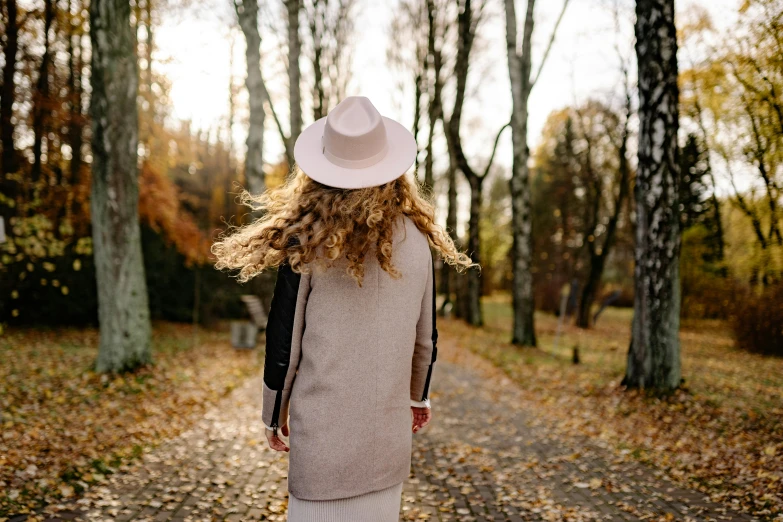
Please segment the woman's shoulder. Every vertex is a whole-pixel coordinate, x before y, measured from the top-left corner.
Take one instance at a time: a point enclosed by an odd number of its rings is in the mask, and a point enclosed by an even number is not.
[[[427,243],[427,239],[425,235],[417,226],[413,219],[406,215],[403,215],[401,219],[402,226],[400,227],[405,239],[412,238],[411,240],[420,243]]]
[[[401,225],[398,229],[398,233],[395,239],[393,249],[399,252],[398,259],[406,260],[404,262],[418,263],[422,258],[431,256],[428,239],[424,233],[419,229],[414,221],[409,216],[403,216],[401,220]]]

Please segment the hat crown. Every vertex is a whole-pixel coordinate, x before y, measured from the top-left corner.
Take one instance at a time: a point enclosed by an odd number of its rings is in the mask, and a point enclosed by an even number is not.
[[[388,142],[383,118],[368,98],[361,96],[352,96],[345,99],[336,106],[327,116],[323,132],[323,153],[331,163],[347,168],[366,168],[383,159],[388,148]]]

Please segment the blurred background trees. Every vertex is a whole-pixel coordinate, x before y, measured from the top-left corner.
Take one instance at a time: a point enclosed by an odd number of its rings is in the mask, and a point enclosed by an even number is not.
[[[95,164],[89,110],[93,95],[88,3],[74,0],[32,5],[30,11],[14,3],[3,3],[3,124],[3,164],[0,212],[5,219],[8,241],[2,245],[0,320],[21,324],[95,324],[98,310],[90,205],[90,187]],[[146,275],[152,318],[186,320],[192,319],[196,275],[207,263],[211,236],[224,221],[240,211],[231,194],[237,191],[236,157],[226,142],[215,139],[217,129],[193,130],[188,122],[172,122],[168,80],[154,71],[154,30],[157,12],[164,6],[153,1],[132,4],[131,20],[138,75],[138,116],[139,214]],[[204,321],[240,309],[233,301],[242,290],[207,269],[200,284],[214,287],[217,299],[201,304]],[[48,37],[42,38],[48,22]]]
[[[436,218],[482,268],[459,275],[436,261],[441,333],[455,350],[474,351],[503,370],[541,410],[553,412],[562,429],[617,446],[722,502],[750,506],[761,518],[780,512],[780,362],[766,356],[783,356],[783,93],[783,0],[677,0],[675,41],[673,0],[624,0],[541,2],[530,0],[198,0],[0,0],[0,421],[8,450],[0,475],[0,508],[72,496],[124,461],[142,454],[143,444],[169,437],[260,367],[259,352],[231,351],[223,321],[245,317],[241,295],[255,293],[268,308],[275,272],[264,273],[245,286],[214,270],[208,249],[217,235],[258,215],[236,201],[244,187],[255,193],[281,185],[292,170],[292,147],[301,128],[324,116],[346,95],[365,94],[386,114],[410,126],[419,146],[412,173],[435,204]],[[96,375],[99,315],[108,348],[126,354],[107,358],[97,369],[112,371],[156,361],[127,375]],[[652,396],[619,386],[624,375],[628,386],[663,388],[667,393]],[[684,388],[678,374],[681,338]],[[151,343],[146,316],[154,323]]]
[[[481,326],[488,296],[508,304],[515,322],[510,336],[519,345],[536,345],[534,311],[559,314],[564,291],[568,295],[567,320],[590,329],[603,305],[633,306],[634,231],[639,219],[639,134],[637,66],[630,37],[633,2],[611,2],[599,8],[614,11],[618,83],[613,89],[575,96],[550,114],[540,134],[527,136],[528,98],[558,43],[556,28],[570,11],[569,2],[558,4],[546,30],[534,31],[541,7],[532,2],[402,0],[389,7],[387,65],[393,72],[402,120],[410,124],[420,146],[413,172],[436,202],[438,219],[483,268],[461,275],[439,268],[440,311]],[[231,0],[218,15],[239,51],[225,97],[203,103],[226,105],[227,117],[208,124],[186,121],[175,114],[171,79],[160,71],[165,58],[158,50],[163,20],[189,13],[202,17],[198,4],[171,0],[132,0],[129,19],[137,68],[139,224],[151,318],[205,322],[242,315],[238,295],[251,291],[264,295],[269,284],[240,286],[210,267],[209,244],[227,225],[246,222],[253,217],[235,198],[243,186],[254,192],[281,184],[290,168],[293,142],[303,126],[325,115],[344,95],[357,94],[353,85],[358,15],[372,6],[357,0]],[[718,34],[706,11],[695,3],[678,14],[680,130],[677,134],[676,216],[682,239],[679,265],[683,319],[728,319],[743,347],[769,353],[779,349],[783,247],[781,224],[783,78],[781,0],[738,1],[737,16],[728,34]],[[95,96],[88,0],[4,0],[0,13],[2,55],[0,212],[8,239],[0,248],[0,322],[8,324],[95,324],[99,315],[90,191],[96,166],[90,102]],[[508,81],[510,113],[489,126],[481,116],[482,90],[489,81]],[[508,78],[484,78],[489,66],[500,61]],[[498,37],[511,52],[500,56],[489,43]]]
[[[740,3],[736,30],[727,35],[718,35],[707,13],[696,7],[687,12],[681,31],[686,67],[681,75],[683,116],[690,133],[683,147],[683,160],[691,163],[682,179],[691,189],[691,197],[680,202],[685,224],[683,272],[684,314],[730,317],[739,341],[746,349],[780,353],[781,333],[777,326],[781,320],[780,292],[783,251],[780,210],[783,175],[781,160],[783,129],[781,94],[783,87],[783,62],[781,58],[783,35],[783,3],[778,0],[749,0]],[[722,173],[728,189],[718,194],[716,170]]]

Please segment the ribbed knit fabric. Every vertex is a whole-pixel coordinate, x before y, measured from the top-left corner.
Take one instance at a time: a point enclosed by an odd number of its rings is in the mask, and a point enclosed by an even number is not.
[[[388,488],[353,497],[331,500],[300,500],[289,493],[288,512],[287,522],[398,522],[401,503],[401,498],[403,482]]]

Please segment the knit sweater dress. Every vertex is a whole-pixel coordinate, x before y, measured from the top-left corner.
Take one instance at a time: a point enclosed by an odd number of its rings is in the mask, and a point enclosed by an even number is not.
[[[286,264],[280,267],[269,317],[265,358],[263,420],[272,430],[289,423],[289,522],[369,521],[398,520],[402,484],[410,474],[412,425],[411,405],[427,400],[436,354],[437,332],[435,322],[433,263],[427,239],[406,216],[394,226],[392,262],[400,275],[397,279],[382,269],[372,250],[364,260],[364,278],[361,288],[346,271],[344,262],[327,269],[314,264],[309,274],[294,274]]]

